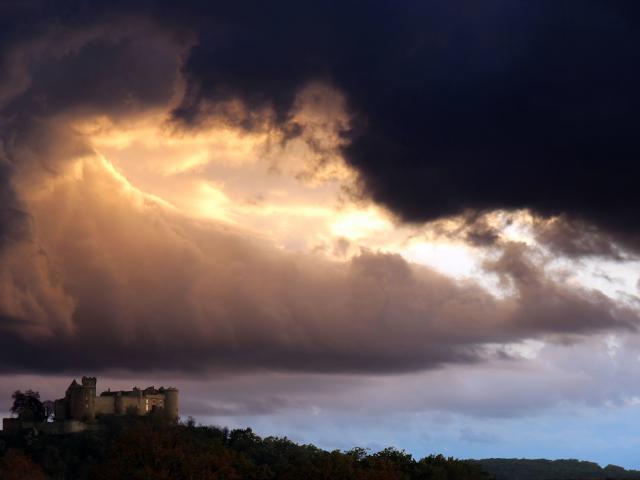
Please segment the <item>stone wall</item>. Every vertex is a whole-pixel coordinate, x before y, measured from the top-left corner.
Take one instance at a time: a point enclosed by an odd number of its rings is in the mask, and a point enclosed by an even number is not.
[[[115,401],[114,396],[100,396],[95,398],[95,412],[96,416],[102,415],[115,414]]]

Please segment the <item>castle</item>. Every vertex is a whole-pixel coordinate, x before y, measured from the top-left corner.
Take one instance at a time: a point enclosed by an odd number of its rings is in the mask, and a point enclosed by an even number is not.
[[[88,430],[98,430],[105,427],[99,422],[106,417],[128,415],[142,416],[150,414],[157,414],[172,421],[177,421],[179,414],[179,393],[177,389],[171,387],[167,388],[161,387],[157,389],[153,386],[142,389],[135,387],[130,391],[114,391],[108,390],[96,396],[96,377],[82,377],[80,384],[74,379],[66,390],[65,397],[54,401],[54,421],[37,423],[29,419],[19,418],[3,418],[3,432],[8,434],[17,433],[29,429],[44,433],[57,434],[78,432]]]
[[[91,423],[98,417],[106,415],[122,415],[126,414],[143,415],[156,412],[161,413],[168,418],[178,419],[178,390],[174,388],[163,388],[148,387],[143,390],[135,387],[130,391],[113,391],[109,390],[96,397],[96,377],[82,377],[80,385],[74,379],[66,391],[65,397],[55,401],[54,408],[55,421],[76,420]]]

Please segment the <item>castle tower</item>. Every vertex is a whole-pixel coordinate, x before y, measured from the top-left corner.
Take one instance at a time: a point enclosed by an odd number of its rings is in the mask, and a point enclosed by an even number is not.
[[[164,413],[167,417],[172,419],[177,420],[179,415],[179,391],[175,388],[171,388],[164,389]]]
[[[74,379],[67,392],[69,396],[70,414],[72,419],[90,422],[95,420],[96,377],[82,377],[82,383],[78,384]]]

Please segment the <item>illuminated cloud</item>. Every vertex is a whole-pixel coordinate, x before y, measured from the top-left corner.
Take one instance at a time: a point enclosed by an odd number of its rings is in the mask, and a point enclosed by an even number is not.
[[[534,250],[521,243],[507,243],[498,257],[485,263],[485,270],[498,276],[502,286],[513,293],[499,299],[471,280],[456,281],[427,267],[409,263],[399,255],[364,250],[349,259],[335,262],[322,255],[291,252],[241,229],[191,217],[131,184],[108,160],[82,144],[83,137],[53,123],[48,143],[37,150],[15,151],[21,166],[15,178],[16,189],[34,224],[32,239],[47,256],[46,275],[31,277],[29,287],[51,288],[43,279],[54,278],[65,303],[60,307],[54,296],[42,296],[43,309],[66,312],[67,329],[58,327],[55,315],[44,316],[53,337],[43,339],[19,327],[21,321],[44,321],[24,309],[7,311],[0,361],[5,370],[66,370],[80,364],[92,369],[252,370],[263,369],[336,372],[414,371],[450,363],[478,362],[489,358],[485,344],[517,342],[526,338],[582,335],[604,329],[633,330],[638,319],[634,311],[597,292],[577,286],[566,286],[548,277]],[[40,155],[56,166],[55,174],[29,162]],[[36,269],[23,262],[26,272]]]

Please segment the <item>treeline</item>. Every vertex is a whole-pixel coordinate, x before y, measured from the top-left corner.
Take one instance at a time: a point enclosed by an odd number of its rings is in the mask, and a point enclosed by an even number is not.
[[[492,475],[497,480],[590,480],[623,479],[633,480],[640,479],[640,471],[634,470],[626,470],[620,466],[610,465],[604,468],[593,462],[575,460],[515,459],[482,459],[473,462]]]
[[[156,419],[121,418],[113,420],[105,431],[55,436],[48,435],[3,437],[0,441],[0,477],[4,480],[22,479],[41,480],[85,479],[106,480],[125,478],[132,480],[272,480],[321,480],[485,480],[489,478],[479,466],[451,458],[436,455],[417,460],[407,453],[391,448],[375,453],[359,448],[348,451],[326,451],[311,445],[299,445],[285,438],[270,437],[261,438],[249,429],[232,430],[188,424],[171,425]]]

